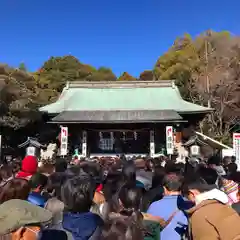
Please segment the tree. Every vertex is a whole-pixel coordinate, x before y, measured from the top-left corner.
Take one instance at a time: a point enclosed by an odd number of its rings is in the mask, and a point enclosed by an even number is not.
[[[146,70],[144,71],[140,74],[139,79],[145,81],[150,81],[155,80],[155,78],[154,74],[152,70]]]
[[[74,81],[87,77],[90,73],[90,69],[86,70],[84,65],[80,63],[78,59],[72,56],[68,55],[69,56],[57,57],[50,57],[50,59],[44,63],[40,70],[38,78],[38,83],[41,87],[42,88],[49,88],[54,89],[59,92],[60,92],[65,85],[67,81]]]
[[[36,95],[34,89],[34,78],[29,74],[18,69],[12,68],[6,65],[1,65],[0,68],[0,125],[1,127],[5,126],[16,129],[20,128],[24,126],[35,119],[39,116],[38,112],[34,110],[34,106],[37,102]]]
[[[182,94],[184,98],[188,99],[190,98],[189,93],[190,95],[189,89],[193,88],[192,87],[192,81],[191,76],[192,72],[197,72],[200,65],[199,61],[200,61],[196,48],[191,37],[187,33],[183,37],[177,38],[172,47],[162,56],[158,59],[154,69],[154,74],[157,79],[167,80],[176,79],[176,83],[179,87]]]
[[[235,125],[239,116],[239,90],[240,82],[239,65],[240,57],[239,50],[240,38],[231,36],[228,32],[223,32],[217,33],[212,31],[208,31],[193,39],[186,33],[182,38],[178,38],[168,52],[159,58],[155,66],[154,71],[159,79],[176,79],[176,83],[180,88],[180,90],[185,99],[192,101],[192,102],[207,106],[217,109],[200,123],[201,130],[211,136],[227,143],[230,139],[231,130]]]
[[[43,65],[37,75],[38,83],[41,88],[50,88],[56,90],[57,92],[61,92],[63,87],[65,86],[67,81],[112,81],[116,80],[116,76],[113,73],[111,69],[103,67],[97,69],[89,65],[81,63],[78,59],[73,56],[69,56],[57,57],[52,57],[47,61]]]
[[[118,79],[118,80],[123,81],[133,81],[137,80],[135,77],[131,76],[128,72],[124,72]]]
[[[115,81],[117,79],[115,74],[114,74],[110,68],[102,67],[100,67],[97,71],[93,71],[86,79],[88,81]]]
[[[27,70],[26,66],[24,62],[22,62],[20,63],[18,69],[19,67],[19,70],[26,72]]]
[[[158,59],[153,70],[145,70],[140,74],[139,79],[144,81],[151,80],[175,79],[183,97],[189,101],[216,109],[198,125],[201,131],[226,143],[230,140],[230,136],[231,132],[239,122],[240,116],[240,38],[236,36],[232,36],[227,32],[219,32],[207,31],[194,38],[187,34],[176,39],[170,49]],[[130,81],[138,80],[125,71],[118,79],[110,68],[102,67],[96,68],[88,64],[81,63],[76,57],[69,55],[64,56],[50,57],[37,72],[33,73],[28,72],[24,63],[20,63],[19,68],[13,68],[5,64],[0,65],[0,127],[4,126],[13,129],[19,129],[34,121],[38,118],[39,114],[37,110],[41,106],[55,101],[61,92],[67,81],[113,81],[117,80]]]

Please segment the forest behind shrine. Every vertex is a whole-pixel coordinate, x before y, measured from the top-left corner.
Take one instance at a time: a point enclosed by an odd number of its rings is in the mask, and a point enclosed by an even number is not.
[[[150,80],[161,81],[173,79],[178,86],[180,90],[182,97],[188,101],[216,109],[202,120],[198,125],[199,130],[207,135],[223,142],[231,145],[232,131],[240,131],[240,36],[235,36],[226,31],[220,32],[207,31],[194,38],[187,34],[176,39],[171,47],[162,55],[157,59],[153,69],[143,70],[139,76],[132,76],[127,72],[123,72],[121,76],[117,77],[110,68],[106,67],[95,68],[95,67],[85,63],[75,57],[70,55],[62,56],[52,56],[35,72],[29,72],[24,63],[20,63],[19,67],[15,68],[3,62],[0,65],[0,125],[1,133],[8,142],[20,142],[19,133],[24,133],[25,135],[38,136],[49,130],[48,128],[43,129],[39,128],[39,124],[42,120],[41,114],[37,111],[39,107],[55,101],[61,92],[67,81],[133,81],[138,80],[143,81]]]

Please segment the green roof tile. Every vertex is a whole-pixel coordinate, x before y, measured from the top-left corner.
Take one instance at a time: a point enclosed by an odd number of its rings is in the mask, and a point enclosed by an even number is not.
[[[55,114],[65,111],[89,111],[124,110],[176,110],[178,113],[203,112],[211,111],[211,109],[185,101],[181,97],[178,88],[174,85],[173,81],[137,82],[112,82],[108,83],[96,82],[89,83],[85,82],[73,83],[68,84],[64,89],[58,101],[40,108],[40,111]]]

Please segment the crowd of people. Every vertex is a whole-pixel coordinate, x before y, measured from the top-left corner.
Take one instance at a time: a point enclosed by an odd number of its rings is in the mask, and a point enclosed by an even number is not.
[[[33,156],[27,156],[21,161],[15,161],[2,165],[0,171],[0,233],[1,239],[28,240],[69,239],[78,240],[171,240],[189,239],[198,240],[235,240],[240,239],[240,194],[239,190],[240,174],[237,170],[237,166],[233,157],[227,157],[223,159],[214,156],[205,161],[194,158],[187,159],[186,163],[179,163],[163,158],[127,160],[123,156],[113,159],[97,159],[90,161],[85,159],[70,161],[64,158],[50,159],[40,162]]]

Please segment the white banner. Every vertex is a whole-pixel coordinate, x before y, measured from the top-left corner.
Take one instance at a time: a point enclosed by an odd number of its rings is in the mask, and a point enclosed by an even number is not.
[[[67,155],[68,145],[68,127],[61,127],[61,140],[60,151],[60,155],[63,156]]]
[[[152,157],[153,159],[155,152],[155,145],[154,136],[154,132],[152,129],[150,132],[150,157]]]
[[[236,162],[238,166],[239,168],[240,166],[240,133],[233,133],[233,149],[234,155],[236,158]]]
[[[172,155],[174,152],[174,147],[173,140],[174,142],[173,135],[173,127],[171,126],[166,126],[166,146],[167,154]]]
[[[82,134],[82,156],[85,157],[87,156],[87,131],[83,131]]]

